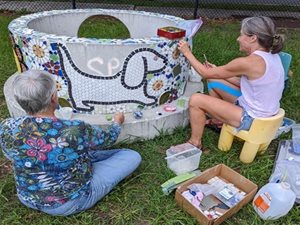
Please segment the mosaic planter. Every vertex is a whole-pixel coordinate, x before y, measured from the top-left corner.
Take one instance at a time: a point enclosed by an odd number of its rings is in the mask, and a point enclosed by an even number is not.
[[[79,9],[77,10],[65,10],[42,12],[23,16],[12,21],[9,25],[9,29],[18,68],[18,72],[33,69],[45,70],[54,75],[57,82],[59,100],[62,106],[69,106],[73,108],[74,116],[96,124],[103,124],[99,119],[89,119],[120,111],[130,113],[138,110],[147,111],[156,110],[166,103],[173,103],[184,94],[189,74],[189,64],[177,48],[177,40],[169,40],[155,36],[158,28],[168,26],[175,26],[184,19],[176,17],[151,13],[121,10],[87,9]],[[126,26],[130,34],[130,39],[110,39],[78,38],[77,33],[80,26],[87,18],[98,15],[107,15],[115,17]],[[13,108],[11,114],[16,115]]]

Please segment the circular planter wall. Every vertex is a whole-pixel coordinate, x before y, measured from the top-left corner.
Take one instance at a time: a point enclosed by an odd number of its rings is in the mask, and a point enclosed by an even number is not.
[[[65,10],[42,12],[23,16],[12,21],[9,25],[9,29],[18,68],[18,72],[33,69],[44,70],[54,75],[57,82],[58,94],[61,106],[68,106],[73,108],[73,118],[84,120],[93,124],[108,124],[107,115],[119,111],[127,113],[124,132],[122,139],[132,136],[138,136],[144,138],[152,138],[162,129],[171,129],[177,126],[183,126],[187,125],[186,104],[188,96],[184,94],[189,76],[189,64],[183,55],[178,52],[177,45],[178,40],[172,40],[161,38],[156,35],[158,27],[175,26],[184,19],[176,17],[152,13],[121,10],[87,9],[78,10]],[[81,23],[88,18],[97,15],[108,15],[116,18],[126,26],[130,34],[130,39],[110,39],[78,38],[77,33]],[[5,86],[5,95],[11,116],[18,116],[24,113],[13,99],[8,86],[12,80],[8,80]],[[163,111],[163,103],[177,104],[179,98],[183,99],[175,112],[168,113]],[[135,119],[131,113],[140,109],[143,113],[142,119]],[[147,131],[138,130],[146,128],[141,126],[147,126]],[[178,117],[175,121],[172,115]],[[170,120],[167,125],[166,120]]]

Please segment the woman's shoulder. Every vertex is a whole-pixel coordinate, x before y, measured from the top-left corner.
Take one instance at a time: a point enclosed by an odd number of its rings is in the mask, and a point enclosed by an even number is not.
[[[262,59],[258,58],[260,56],[251,55],[247,55],[249,56],[244,56],[238,57],[232,60],[229,64],[235,67],[237,67],[239,68],[245,72],[249,69],[250,69],[254,66],[252,65],[255,64],[261,60]],[[246,71],[244,71],[245,69]]]
[[[20,116],[22,117],[18,117],[14,118],[12,117],[1,120],[0,125],[0,127],[8,126],[11,127],[13,125],[17,125],[24,122],[24,120],[29,119],[31,118],[28,116]]]
[[[265,69],[266,64],[263,58],[259,56],[254,54],[250,54],[250,55],[237,58],[236,57],[235,64],[235,65],[238,69],[239,67],[240,74],[244,75],[251,79],[254,78],[256,78],[262,74]]]
[[[58,119],[57,120],[53,120],[53,123],[57,122],[61,123],[67,127],[75,127],[73,128],[80,127],[88,127],[89,125],[89,124],[81,120],[76,120],[78,119],[74,120]]]

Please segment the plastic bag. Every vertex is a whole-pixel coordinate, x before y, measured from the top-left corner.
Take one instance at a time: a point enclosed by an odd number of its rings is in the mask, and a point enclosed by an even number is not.
[[[290,140],[280,141],[277,156],[277,160],[274,167],[273,172],[270,178],[269,177],[269,182],[272,183],[286,182],[290,184],[292,190],[296,195],[296,201],[299,205],[300,203],[300,155],[297,155],[293,153],[292,145],[292,141]]]
[[[185,30],[186,32],[186,37],[189,38],[193,37],[197,32],[200,28],[202,26],[203,22],[201,18],[193,20],[186,20],[178,22],[177,27],[178,27]]]

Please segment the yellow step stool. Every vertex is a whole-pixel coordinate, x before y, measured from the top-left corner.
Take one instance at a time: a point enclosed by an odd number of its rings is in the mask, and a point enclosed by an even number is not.
[[[257,152],[264,153],[275,136],[278,129],[281,126],[285,113],[285,111],[281,108],[276,116],[265,118],[255,118],[248,132],[244,130],[237,132],[235,128],[227,124],[223,124],[218,144],[218,148],[223,151],[230,151],[234,137],[235,136],[245,141],[240,156],[240,160],[244,163],[251,163],[254,159],[257,153]]]

